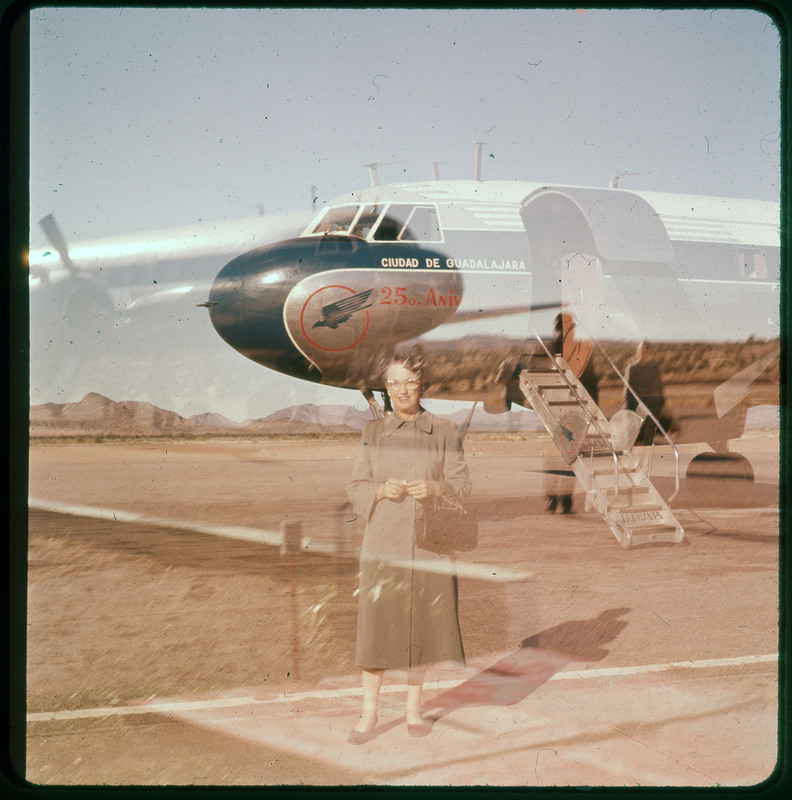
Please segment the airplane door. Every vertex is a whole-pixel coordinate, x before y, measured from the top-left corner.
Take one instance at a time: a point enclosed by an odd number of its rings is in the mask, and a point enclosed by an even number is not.
[[[588,252],[575,251],[564,254],[560,261],[561,298],[564,308],[581,324],[583,330],[593,332],[600,329],[603,310],[603,276],[601,262],[597,256]]]
[[[663,221],[646,200],[626,190],[570,187],[544,187],[523,199],[520,213],[528,239],[533,281],[533,303],[546,303],[571,300],[571,311],[579,322],[581,336],[619,338],[665,338],[670,330],[688,337],[699,324],[698,317],[672,268],[674,251]]]

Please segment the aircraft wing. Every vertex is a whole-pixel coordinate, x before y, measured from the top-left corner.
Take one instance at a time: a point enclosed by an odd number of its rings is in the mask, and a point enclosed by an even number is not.
[[[559,301],[555,302],[516,306],[463,311],[456,311],[451,318],[443,323],[448,324],[467,322],[484,319],[510,315],[529,313],[551,309],[562,308],[563,304]]]
[[[745,368],[718,386],[714,391],[714,401],[718,417],[722,417],[729,411],[736,406],[749,394],[752,385],[778,357],[780,352],[779,348]]]

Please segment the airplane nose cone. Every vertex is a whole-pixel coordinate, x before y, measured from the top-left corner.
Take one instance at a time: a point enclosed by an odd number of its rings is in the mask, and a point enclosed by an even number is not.
[[[230,261],[218,274],[211,289],[208,303],[211,321],[218,334],[234,349],[257,363],[300,377],[306,377],[308,367],[303,356],[296,351],[284,327],[282,309],[289,292],[304,274],[305,260],[297,243],[284,242],[255,249]]]
[[[232,347],[251,360],[281,372],[307,380],[318,381],[322,376],[295,346],[284,324],[284,304],[295,286],[310,275],[344,267],[371,268],[370,255],[364,242],[330,236],[318,238],[297,238],[268,245],[248,252],[232,260],[218,274],[211,289],[208,304],[212,323],[219,335]]]

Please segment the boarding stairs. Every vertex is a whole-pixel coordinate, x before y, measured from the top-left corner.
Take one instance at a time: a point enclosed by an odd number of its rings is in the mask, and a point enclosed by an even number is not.
[[[641,417],[629,411],[620,411],[608,420],[562,357],[547,353],[532,355],[519,377],[520,388],[527,401],[536,412],[558,448],[586,492],[586,511],[594,509],[600,513],[623,548],[658,542],[681,542],[685,532],[631,450],[642,424]]]

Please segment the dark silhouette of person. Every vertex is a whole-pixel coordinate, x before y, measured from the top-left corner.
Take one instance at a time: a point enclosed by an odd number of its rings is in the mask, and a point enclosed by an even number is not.
[[[554,320],[554,329],[556,334],[550,348],[552,354],[562,356],[594,402],[598,404],[598,377],[593,365],[591,357],[592,348],[586,346],[575,338],[575,322],[571,315],[566,313],[559,313]],[[550,494],[547,497],[546,511],[553,514],[560,505],[562,514],[568,514],[572,512],[572,493]]]
[[[640,413],[639,407],[641,403],[659,420],[665,401],[663,384],[659,368],[651,359],[650,344],[646,342],[641,342],[636,349],[635,359],[628,365],[625,375],[627,381],[638,396],[639,400],[630,391],[625,388],[624,401],[623,405],[626,409]],[[654,421],[650,416],[642,414],[645,418],[641,429],[636,440],[636,444],[649,445],[653,443],[657,427]]]

